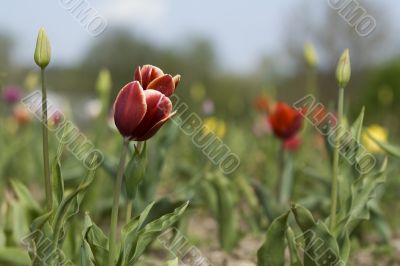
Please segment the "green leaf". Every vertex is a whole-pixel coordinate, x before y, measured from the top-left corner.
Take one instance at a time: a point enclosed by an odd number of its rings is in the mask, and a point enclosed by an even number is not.
[[[53,204],[53,208],[57,208],[63,199],[64,195],[64,183],[61,171],[61,167],[60,160],[64,147],[65,140],[66,134],[69,129],[68,125],[67,127],[64,127],[63,133],[59,142],[57,153],[53,160],[51,176],[52,180]]]
[[[387,158],[386,158],[377,172],[371,173],[367,176],[361,177],[353,183],[352,188],[352,195],[351,206],[349,211],[340,211],[338,217],[338,222],[335,231],[340,231],[346,228],[351,233],[358,224],[363,220],[367,220],[370,218],[369,203],[375,196],[376,191],[378,187],[386,182],[386,176],[384,173],[386,169],[387,165]]]
[[[57,207],[61,202],[63,200],[64,194],[64,184],[62,175],[61,170],[60,162],[58,157],[56,157],[53,162],[52,167],[52,181],[53,203],[53,208],[57,208]]]
[[[257,264],[259,266],[285,266],[285,257],[284,255],[286,246],[285,241],[285,234],[288,226],[287,221],[290,213],[289,211],[274,220],[268,229],[266,233],[266,240],[258,251],[257,254],[258,259]]]
[[[311,213],[305,208],[299,205],[292,205],[292,211],[294,214],[296,222],[303,232],[301,236],[297,236],[296,239],[303,238],[305,244],[303,248],[304,258],[304,265],[308,266],[331,265],[335,265],[340,259],[339,247],[337,242],[324,223],[320,221],[316,222],[315,221]]]
[[[95,259],[90,246],[88,242],[84,240],[82,243],[81,248],[81,265],[84,266],[95,266],[94,261],[95,263]],[[99,266],[103,264],[98,264]]]
[[[290,252],[291,264],[289,265],[294,266],[303,266],[302,260],[300,257],[300,252],[298,248],[294,233],[290,227],[289,226],[286,232],[286,237]]]
[[[94,224],[90,217],[88,213],[85,213],[85,219],[84,228],[82,234],[83,240],[81,248],[81,253],[82,265],[96,265],[103,266],[107,265],[108,257],[108,238],[98,226]]]
[[[175,223],[182,215],[190,202],[186,202],[176,209],[171,213],[164,215],[157,219],[146,224],[144,224],[153,204],[146,208],[139,217],[135,218],[123,228],[123,246],[119,261],[123,261],[121,265],[134,265],[150,244],[164,231]]]
[[[25,266],[30,265],[30,259],[27,252],[25,250],[17,248],[8,247],[6,248],[0,248],[0,265],[15,266]]]
[[[218,206],[217,213],[214,214],[218,221],[218,228],[220,244],[223,250],[228,251],[233,249],[237,243],[239,238],[238,236],[239,228],[236,210],[237,202],[236,192],[229,179],[222,175],[219,175],[212,179],[213,184],[216,191],[217,199]]]
[[[365,111],[365,107],[363,107],[358,117],[352,125],[350,129],[355,140],[359,143],[361,142],[361,136],[363,125]]]
[[[13,189],[17,196],[20,202],[24,205],[35,211],[40,212],[41,212],[42,209],[37,201],[34,199],[29,190],[25,185],[20,182],[15,180],[11,180],[11,184],[13,188]]]

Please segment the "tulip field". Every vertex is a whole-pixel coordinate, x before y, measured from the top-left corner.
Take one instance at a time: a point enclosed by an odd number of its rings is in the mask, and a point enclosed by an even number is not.
[[[360,72],[357,46],[342,46],[340,52],[330,52],[334,60],[332,69],[320,67],[321,50],[310,41],[298,47],[303,53],[293,55],[300,63],[300,74],[293,78],[260,68],[248,74],[227,74],[207,66],[212,60],[206,44],[200,42],[191,50],[179,49],[162,52],[162,48],[131,40],[123,33],[92,49],[79,67],[62,67],[53,52],[62,49],[53,44],[52,37],[44,28],[38,28],[29,67],[8,69],[0,77],[0,266],[42,266],[53,265],[126,266],[130,265],[157,266],[226,266],[329,266],[400,265],[400,142],[398,138],[400,123],[397,106],[400,69],[398,61],[368,68],[368,72]],[[361,22],[355,28],[360,36],[366,31]]]

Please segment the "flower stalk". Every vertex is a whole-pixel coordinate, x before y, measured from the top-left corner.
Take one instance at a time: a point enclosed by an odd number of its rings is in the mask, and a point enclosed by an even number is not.
[[[125,169],[125,165],[129,144],[129,138],[124,138],[123,144],[123,148],[121,152],[120,161],[117,174],[114,190],[114,194],[112,210],[111,219],[111,225],[109,241],[109,265],[115,265],[115,256],[117,245],[116,246],[117,235],[118,217],[119,205],[119,201],[120,197],[123,178]]]
[[[48,141],[48,125],[47,102],[46,82],[45,77],[45,69],[43,68],[41,69],[42,89],[42,124],[43,146],[43,156],[44,168],[45,190],[47,206],[49,212],[52,208],[52,188],[50,176],[49,158]]]
[[[38,34],[36,46],[34,56],[35,63],[41,68],[42,92],[42,124],[43,146],[44,179],[47,207],[49,211],[52,209],[52,188],[50,176],[49,158],[48,143],[48,126],[47,103],[47,96],[45,74],[45,68],[49,65],[51,58],[51,49],[49,40],[46,32],[42,27]]]
[[[338,105],[338,109],[337,126],[338,130],[336,132],[335,144],[333,156],[332,180],[331,197],[330,225],[330,229],[333,230],[335,226],[336,222],[337,200],[337,195],[339,167],[339,158],[340,160],[339,152],[340,142],[339,138],[340,134],[341,124],[343,114],[344,94],[344,88],[339,88]]]
[[[331,194],[330,226],[331,231],[333,231],[336,224],[337,201],[338,193],[338,181],[339,169],[340,153],[339,155],[341,126],[343,117],[344,95],[344,89],[347,85],[350,79],[351,75],[351,68],[349,51],[347,48],[342,54],[339,60],[336,72],[336,77],[339,88],[338,103],[338,110],[336,128],[337,129],[335,133],[336,134],[334,151],[333,156]]]

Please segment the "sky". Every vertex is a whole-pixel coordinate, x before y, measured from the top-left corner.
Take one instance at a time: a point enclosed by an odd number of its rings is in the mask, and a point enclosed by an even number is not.
[[[87,50],[90,45],[102,38],[104,33],[95,37],[89,34],[85,28],[65,6],[70,2],[83,1],[95,10],[108,24],[104,32],[111,31],[121,25],[137,35],[149,40],[156,45],[166,45],[183,44],[188,41],[191,36],[201,36],[209,39],[214,46],[221,62],[224,67],[234,70],[244,70],[252,67],[258,62],[260,55],[278,53],[283,45],[285,29],[289,26],[285,21],[304,0],[204,0],[200,1],[188,0],[39,0],[31,1],[13,0],[3,3],[0,12],[0,32],[5,32],[12,36],[15,41],[14,57],[17,62],[25,64],[32,63],[32,56],[36,40],[37,30],[42,26],[46,28],[52,44],[52,61],[58,64],[72,64],[77,63]],[[388,16],[392,16],[395,22],[399,22],[400,1],[392,0],[380,0],[382,5],[387,6]],[[307,0],[316,2],[315,9],[310,10],[310,16],[318,16],[318,8],[328,4],[325,0]]]

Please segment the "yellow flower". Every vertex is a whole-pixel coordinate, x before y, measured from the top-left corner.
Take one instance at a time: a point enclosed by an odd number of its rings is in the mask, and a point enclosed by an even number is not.
[[[205,119],[204,122],[203,132],[206,134],[210,133],[210,132],[222,139],[225,135],[226,131],[226,127],[224,121],[218,119],[214,117],[212,117]]]
[[[369,137],[367,133],[368,132],[372,137],[381,142],[386,143],[388,138],[388,130],[378,125],[375,124],[370,126],[366,129],[367,132],[364,132],[362,137],[363,143],[366,148],[369,152],[376,153],[382,152],[382,151],[378,145]]]

